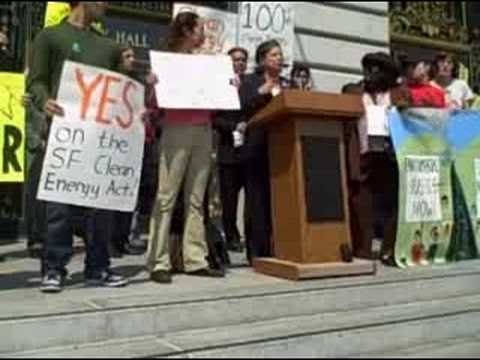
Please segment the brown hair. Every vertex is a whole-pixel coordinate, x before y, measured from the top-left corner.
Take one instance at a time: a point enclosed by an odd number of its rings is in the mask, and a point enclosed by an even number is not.
[[[229,50],[227,54],[230,56],[234,53],[236,52],[240,52],[244,54],[244,55],[248,60],[249,55],[248,51],[244,48],[240,47],[233,47],[233,48]]]
[[[190,12],[182,12],[177,15],[172,23],[171,22],[169,33],[166,44],[167,50],[171,51],[175,51],[184,39],[187,37],[186,32],[188,31],[193,32],[195,27],[196,27],[200,18],[196,13]]]
[[[269,40],[259,45],[256,51],[255,59],[257,66],[260,66],[262,61],[266,58],[267,54],[273,49],[277,47],[281,49],[281,47],[280,43],[276,40]]]

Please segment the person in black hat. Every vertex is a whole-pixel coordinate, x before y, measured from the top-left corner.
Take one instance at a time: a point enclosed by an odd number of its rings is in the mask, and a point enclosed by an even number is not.
[[[385,238],[395,237],[392,227],[396,207],[397,179],[395,157],[393,156],[391,143],[388,137],[370,137],[368,132],[367,112],[356,125],[350,129],[348,138],[349,196],[351,212],[351,222],[353,249],[354,257],[372,259],[372,241],[375,236],[375,227],[379,228],[377,236]],[[394,104],[403,106],[408,103],[408,93],[400,81],[400,70],[393,58],[389,54],[378,52],[367,54],[362,60],[362,64],[364,75],[363,81],[355,86],[345,87],[347,93],[352,88],[354,93],[360,93],[366,110],[368,106],[381,105],[389,107]],[[391,254],[392,241],[384,241],[382,252],[387,259]]]

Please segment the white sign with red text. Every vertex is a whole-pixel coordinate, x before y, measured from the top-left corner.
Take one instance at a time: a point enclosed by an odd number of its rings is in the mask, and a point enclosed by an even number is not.
[[[107,70],[72,62],[66,62],[63,71],[57,101],[65,112],[65,117],[54,117],[50,131],[47,150],[38,191],[38,199],[48,201],[93,208],[123,211],[133,211],[136,205],[141,173],[143,155],[145,132],[141,116],[144,110],[144,86],[128,77]]]

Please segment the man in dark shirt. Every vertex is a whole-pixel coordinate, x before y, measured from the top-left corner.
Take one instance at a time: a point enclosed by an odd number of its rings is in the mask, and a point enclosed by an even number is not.
[[[72,9],[68,19],[59,25],[48,28],[39,33],[34,43],[29,76],[27,82],[28,91],[32,96],[32,100],[36,107],[46,113],[50,122],[54,115],[56,121],[63,121],[64,111],[55,99],[60,83],[63,65],[66,60],[73,61],[110,70],[117,70],[121,59],[121,48],[111,41],[92,31],[91,24],[104,14],[106,2],[70,2]],[[40,289],[44,292],[61,292],[66,272],[66,267],[73,253],[73,232],[72,225],[74,213],[80,210],[85,211],[86,245],[85,277],[88,285],[115,287],[127,285],[126,279],[110,270],[110,261],[107,244],[111,236],[113,212],[95,209],[81,209],[77,207],[47,201],[47,237],[44,250],[43,269],[45,275]]]
[[[245,187],[245,171],[243,163],[239,156],[239,148],[241,145],[241,138],[246,126],[240,111],[221,111],[215,118],[213,124],[218,133],[217,161],[219,166],[220,189],[223,213],[223,224],[226,235],[228,250],[242,252],[243,248],[240,241],[240,236],[237,227],[237,212],[239,193],[241,189]],[[233,48],[229,52],[233,62],[235,72],[238,77],[238,81],[241,82],[244,76],[247,67],[248,57],[248,53],[245,49],[239,48]],[[243,131],[239,132],[242,127]],[[236,135],[237,139],[233,139]]]

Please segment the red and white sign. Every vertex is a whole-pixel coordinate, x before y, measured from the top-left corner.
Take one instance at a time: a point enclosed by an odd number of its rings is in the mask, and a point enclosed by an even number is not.
[[[144,126],[141,118],[144,108],[144,86],[130,78],[117,73],[98,68],[72,62],[66,62],[63,71],[57,101],[65,110],[65,117],[55,117],[52,122],[44,165],[38,192],[38,199],[49,201],[94,208],[123,211],[133,211],[136,205],[141,173],[145,133]]]

